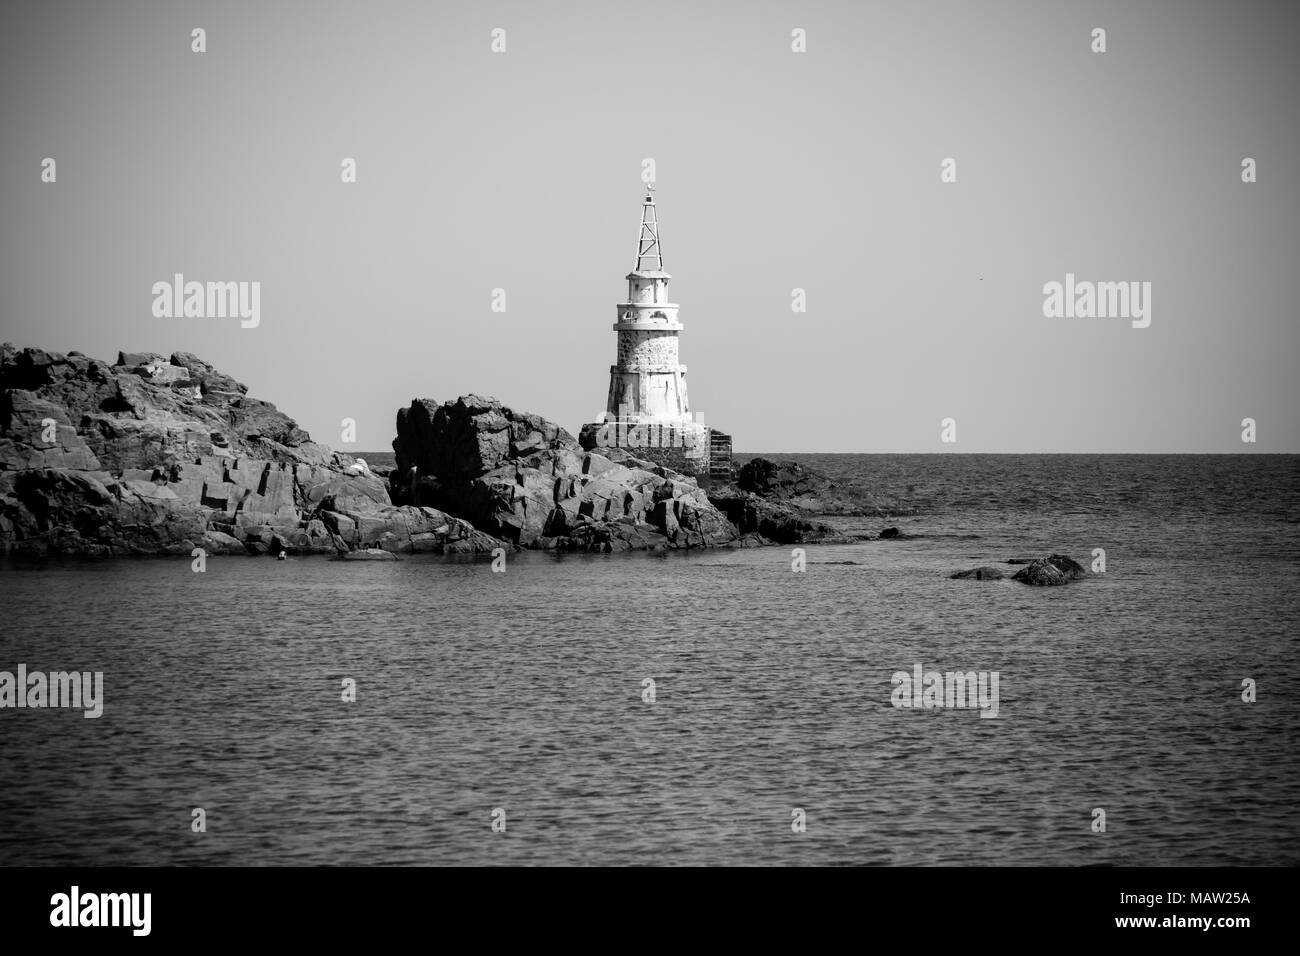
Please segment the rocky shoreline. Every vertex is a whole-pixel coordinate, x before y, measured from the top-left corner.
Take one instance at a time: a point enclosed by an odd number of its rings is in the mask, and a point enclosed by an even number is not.
[[[112,364],[74,352],[0,346],[0,554],[187,555],[199,547],[209,554],[487,553],[499,548],[599,552],[857,541],[814,518],[835,487],[824,477],[795,464],[753,459],[730,482],[705,484],[617,449],[586,453],[571,434],[552,422],[475,394],[441,403],[419,398],[397,413],[396,466],[389,475],[372,471],[365,461],[318,444],[274,405],[248,396],[247,387],[190,353],[120,353]],[[839,497],[826,513],[852,513],[853,503]]]

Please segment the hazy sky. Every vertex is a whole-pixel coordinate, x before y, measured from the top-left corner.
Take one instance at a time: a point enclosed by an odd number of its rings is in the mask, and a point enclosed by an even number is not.
[[[282,408],[322,442],[355,451],[388,447],[396,409],[418,396],[443,400],[476,390],[576,429],[602,411],[617,339],[610,327],[636,253],[643,158],[656,160],[661,234],[693,407],[747,451],[1300,451],[1296,374],[1300,326],[1294,282],[1300,269],[1300,85],[1293,6],[1274,2],[676,2],[58,2],[6,3],[0,22],[0,339],[112,359],[118,350],[194,351]],[[261,282],[261,325],[244,330],[236,318],[155,318],[151,286],[178,271],[193,280]],[[1043,317],[1044,283],[1079,280],[1151,282],[1151,326],[1139,330],[1123,319]],[[357,445],[341,446],[339,421],[357,419]],[[956,419],[957,444],[940,444],[940,419]],[[1242,157],[1258,160],[1258,183],[1241,182]],[[357,159],[358,183],[341,183],[342,158]],[[1257,420],[1258,444],[1240,442],[1244,417]],[[1106,28],[1107,53],[1091,53],[1093,27]],[[207,53],[191,53],[192,28],[206,29]],[[939,182],[943,158],[956,159],[957,182]],[[57,160],[57,183],[41,182],[43,158]],[[791,312],[792,289],[806,289],[807,312]],[[791,52],[793,29],[806,29],[807,53]],[[506,53],[492,53],[492,29],[505,29]],[[490,310],[494,288],[506,290],[506,312]]]

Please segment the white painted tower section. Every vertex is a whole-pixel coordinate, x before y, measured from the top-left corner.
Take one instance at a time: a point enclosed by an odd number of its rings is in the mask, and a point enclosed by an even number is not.
[[[617,305],[617,319],[613,326],[617,334],[617,363],[612,366],[607,405],[607,420],[686,426],[692,421],[685,378],[687,367],[679,363],[678,334],[682,328],[677,318],[678,306],[667,301],[667,285],[671,276],[664,271],[653,192],[648,191],[644,201],[636,266],[626,277],[628,284],[627,300]]]

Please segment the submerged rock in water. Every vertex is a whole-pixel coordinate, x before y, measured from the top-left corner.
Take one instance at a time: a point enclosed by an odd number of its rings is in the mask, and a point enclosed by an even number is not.
[[[1001,569],[990,566],[981,566],[973,569],[957,572],[949,576],[952,579],[999,580],[1005,578],[1006,574]]]
[[[1021,583],[1038,586],[1052,586],[1065,584],[1085,577],[1087,572],[1081,565],[1066,556],[1053,554],[1049,558],[1033,560],[1011,578]]]

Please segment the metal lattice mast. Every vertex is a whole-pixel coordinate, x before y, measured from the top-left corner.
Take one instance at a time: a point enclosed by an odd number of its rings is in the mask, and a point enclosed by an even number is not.
[[[663,271],[663,262],[657,228],[657,216],[653,193],[654,186],[648,183],[644,203],[635,271]]]

